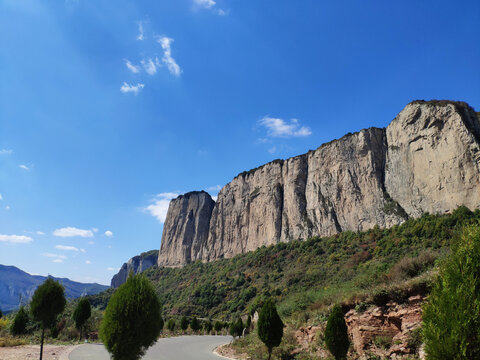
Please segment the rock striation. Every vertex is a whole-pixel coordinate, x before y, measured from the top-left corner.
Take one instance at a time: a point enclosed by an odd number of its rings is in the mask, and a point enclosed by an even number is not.
[[[284,160],[275,160],[260,167],[240,174],[220,190],[216,203],[206,192],[193,192],[181,196],[171,202],[165,222],[158,262],[159,266],[180,266],[196,260],[207,261],[229,257],[268,245],[316,236],[327,236],[343,231],[363,231],[375,226],[386,227],[401,223],[409,217],[416,217],[425,212],[438,213],[448,212],[463,204],[475,210],[480,204],[480,124],[476,113],[467,103],[447,101],[414,101],[406,106],[386,129],[369,128],[323,145],[308,153]]]
[[[158,250],[151,250],[151,251],[143,253],[139,255],[135,256],[124,263],[118,273],[112,277],[111,284],[111,288],[117,288],[124,283],[125,283],[131,271],[134,274],[138,274],[153,266],[157,265],[158,254]]]

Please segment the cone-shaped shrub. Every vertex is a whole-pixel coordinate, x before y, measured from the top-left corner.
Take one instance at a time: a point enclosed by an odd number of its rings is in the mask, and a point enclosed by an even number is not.
[[[283,335],[283,329],[284,325],[280,317],[277,312],[276,307],[272,300],[268,299],[264,304],[260,312],[258,321],[257,326],[258,331],[258,335],[262,342],[267,346],[268,350],[268,359],[272,358],[271,357],[272,349],[280,345]]]
[[[325,331],[325,342],[328,349],[337,360],[345,358],[350,344],[346,325],[343,312],[341,306],[335,305],[328,319],[327,324]]]

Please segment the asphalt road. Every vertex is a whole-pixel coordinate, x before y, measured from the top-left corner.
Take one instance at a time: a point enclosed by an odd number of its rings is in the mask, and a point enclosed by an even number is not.
[[[213,354],[213,350],[220,345],[225,344],[230,342],[232,338],[229,336],[181,336],[179,337],[167,338],[159,339],[156,344],[149,348],[143,359],[148,360],[217,360],[221,359],[218,355]],[[108,353],[103,345],[95,344],[84,344],[73,350],[69,356],[69,360],[109,360],[110,358]]]

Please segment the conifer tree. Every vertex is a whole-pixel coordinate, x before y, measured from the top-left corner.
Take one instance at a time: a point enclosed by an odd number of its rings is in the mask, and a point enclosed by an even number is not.
[[[262,342],[267,346],[268,352],[268,360],[270,360],[273,348],[278,346],[281,342],[283,335],[283,329],[284,325],[280,317],[277,312],[276,307],[272,300],[268,299],[264,304],[260,312],[259,318],[257,323],[258,335]]]

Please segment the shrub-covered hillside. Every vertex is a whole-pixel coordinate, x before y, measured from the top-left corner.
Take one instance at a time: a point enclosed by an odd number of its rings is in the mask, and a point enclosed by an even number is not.
[[[165,316],[181,315],[229,319],[256,309],[266,296],[274,296],[278,304],[281,316],[288,318],[292,314],[310,307],[318,309],[340,301],[346,302],[358,299],[368,300],[376,291],[405,281],[431,269],[436,259],[447,251],[463,226],[480,221],[480,210],[473,212],[464,207],[460,207],[450,215],[424,215],[418,219],[410,219],[403,224],[389,229],[375,228],[365,232],[345,232],[329,237],[282,243],[228,259],[207,263],[196,262],[181,268],[150,268],[145,273],[154,283],[163,305]],[[105,306],[112,290],[90,298],[92,303]]]

